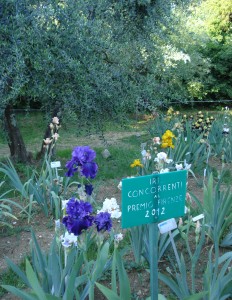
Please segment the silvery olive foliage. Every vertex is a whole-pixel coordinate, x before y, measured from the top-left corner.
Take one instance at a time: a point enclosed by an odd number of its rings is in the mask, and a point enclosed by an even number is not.
[[[0,47],[2,76],[0,81],[1,111],[8,105],[28,106],[30,102],[37,102],[39,106],[51,111],[55,102],[59,102],[64,111],[68,112],[70,116],[76,117],[76,122],[86,123],[90,117],[98,122],[103,119],[117,118],[125,113],[144,108],[153,109],[154,106],[159,106],[172,100],[187,102],[191,97],[183,80],[190,81],[191,77],[196,75],[189,66],[193,64],[197,68],[198,61],[192,55],[192,59],[175,44],[168,31],[174,23],[174,10],[171,2],[155,1],[138,1],[122,2],[105,0],[101,1],[56,1],[48,0],[43,2],[24,0],[19,2],[6,0],[0,7],[0,20],[1,24],[0,35],[3,42]],[[188,1],[179,1],[183,8]],[[207,68],[200,71],[202,77]]]

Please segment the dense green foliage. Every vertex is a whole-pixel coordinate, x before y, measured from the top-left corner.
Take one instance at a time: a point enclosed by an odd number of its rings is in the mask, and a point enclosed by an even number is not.
[[[71,1],[67,2],[63,1],[33,1],[24,0],[19,2],[15,1],[7,1],[1,5],[1,38],[3,42],[1,46],[1,68],[3,72],[1,83],[1,110],[8,104],[18,104],[19,107],[31,101],[39,102],[42,107],[51,110],[56,101],[66,110],[80,112],[78,119],[85,120],[89,117],[109,118],[126,112],[135,110],[135,103],[152,102],[156,94],[158,99],[161,93],[161,78],[155,78],[160,72],[156,62],[163,58],[157,55],[156,43],[153,38],[160,37],[160,22],[170,15],[170,4],[152,3],[139,3],[133,0],[129,4],[112,1]]]
[[[187,102],[210,97],[227,99],[231,97],[231,22],[230,18],[231,6],[229,0],[224,0],[222,5],[217,0],[205,0],[194,6],[195,1],[154,1],[150,0],[116,1],[110,0],[92,1],[55,1],[7,0],[0,4],[0,52],[1,56],[0,65],[1,72],[0,89],[1,102],[0,109],[3,113],[7,105],[28,106],[33,102],[51,112],[57,103],[69,117],[73,116],[78,124],[98,124],[107,119],[118,118],[129,112],[134,112],[138,109],[147,108],[151,110],[155,107],[167,105],[170,101]]]
[[[232,66],[232,53],[231,24],[232,20],[231,18],[232,4],[230,0],[205,0],[198,6],[192,6],[189,13],[185,19],[187,27],[193,38],[193,42],[199,53],[203,56],[203,60],[207,60],[209,64],[209,72],[205,83],[202,87],[202,98],[227,99],[232,99],[232,88],[231,90],[232,76],[231,72]]]

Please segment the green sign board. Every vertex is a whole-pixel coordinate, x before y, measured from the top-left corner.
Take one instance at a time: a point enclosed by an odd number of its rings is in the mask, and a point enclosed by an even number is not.
[[[122,180],[122,228],[126,228],[146,224],[153,223],[172,218],[178,217],[184,215],[186,193],[187,171],[184,170],[159,174],[152,174],[150,175],[132,178],[127,178]]]

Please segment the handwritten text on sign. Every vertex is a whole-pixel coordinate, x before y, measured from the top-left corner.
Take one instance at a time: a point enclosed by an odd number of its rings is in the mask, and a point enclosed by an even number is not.
[[[179,171],[160,174],[153,174],[139,177],[123,179],[122,182],[122,227],[124,228],[157,222],[171,218],[184,215],[186,190],[187,171],[183,170],[184,171]]]

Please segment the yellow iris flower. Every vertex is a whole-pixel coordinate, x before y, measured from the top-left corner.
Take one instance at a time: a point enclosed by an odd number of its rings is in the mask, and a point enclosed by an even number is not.
[[[135,159],[134,161],[130,166],[131,168],[138,167],[143,167],[143,165],[140,161],[140,159]]]
[[[164,148],[171,147],[169,148],[174,148],[173,142],[172,139],[175,138],[176,138],[174,134],[169,130],[165,130],[167,131],[163,134],[162,138],[162,142],[161,147]]]

